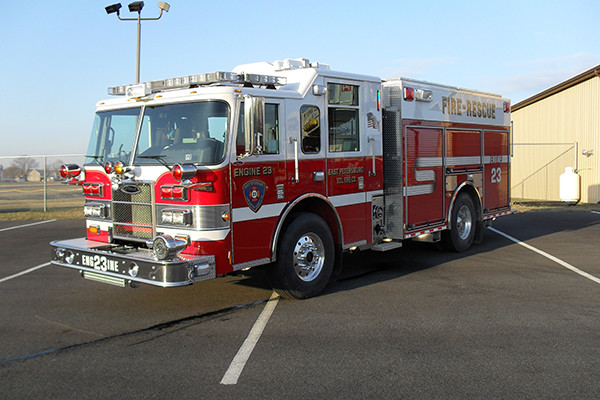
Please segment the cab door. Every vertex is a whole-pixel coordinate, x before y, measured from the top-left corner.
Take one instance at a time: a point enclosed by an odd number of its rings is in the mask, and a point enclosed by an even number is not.
[[[315,193],[323,196],[327,195],[326,155],[324,140],[324,118],[322,105],[315,101],[301,104],[296,103],[288,107],[289,118],[288,125],[289,140],[286,144],[287,154],[287,162],[286,166],[287,178],[285,184],[285,197],[288,202],[307,194]]]
[[[236,159],[231,166],[232,233],[233,248],[232,261],[234,270],[270,262],[270,244],[280,212],[283,207],[283,196],[286,179],[285,145],[282,138],[285,137],[285,121],[282,117],[285,113],[285,104],[282,100],[265,99],[265,122],[263,137],[259,144],[260,150],[255,154],[244,157],[245,139],[244,108],[242,103],[238,125],[236,145]]]

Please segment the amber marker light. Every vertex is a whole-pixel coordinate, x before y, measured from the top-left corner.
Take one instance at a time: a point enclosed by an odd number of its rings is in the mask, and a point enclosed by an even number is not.
[[[124,166],[122,162],[118,161],[114,164],[114,169],[115,173],[120,174],[122,174],[124,170]]]

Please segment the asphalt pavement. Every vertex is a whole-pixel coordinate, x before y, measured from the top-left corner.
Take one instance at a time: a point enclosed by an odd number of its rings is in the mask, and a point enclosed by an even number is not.
[[[263,269],[252,270],[243,275],[225,277],[182,288],[119,288],[84,280],[75,271],[49,265],[49,241],[84,236],[84,221],[0,222],[0,321],[0,399],[50,398],[146,398],[235,399],[380,398],[433,399],[495,398],[596,399],[600,397],[600,284],[592,278],[600,278],[600,213],[576,212],[528,212],[500,218],[493,225],[501,234],[487,229],[482,243],[461,254],[439,251],[432,244],[405,242],[403,248],[384,253],[366,252],[346,256],[344,273],[321,296],[303,301],[273,300]],[[240,373],[235,383],[223,384],[224,376],[233,367]],[[234,362],[245,351],[247,356],[241,365]],[[267,305],[272,309],[265,320]]]

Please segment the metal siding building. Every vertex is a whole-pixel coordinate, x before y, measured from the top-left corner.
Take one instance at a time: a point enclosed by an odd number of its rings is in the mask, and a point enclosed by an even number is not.
[[[560,175],[565,172],[565,167],[574,167],[580,176],[580,190],[581,202],[590,203],[600,203],[600,65],[512,106],[513,136],[513,155],[511,171],[511,193],[513,198],[541,200],[560,200]]]

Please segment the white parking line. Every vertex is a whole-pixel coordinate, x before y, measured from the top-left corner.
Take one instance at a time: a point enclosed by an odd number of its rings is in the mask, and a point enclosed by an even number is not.
[[[519,240],[513,237],[494,228],[490,227],[489,229],[494,232],[522,246],[543,256],[576,273],[599,284],[600,284],[600,278],[596,277],[573,266],[562,260],[534,247]]]
[[[600,214],[600,211],[591,211],[591,213]]]
[[[277,293],[273,292],[268,302],[256,321],[249,334],[237,353],[223,377],[220,384],[229,385],[237,384],[240,375],[253,350],[259,339],[279,300]]]
[[[15,226],[7,228],[0,229],[0,232],[6,231],[19,228],[37,225],[56,221],[56,219],[50,219],[52,220],[47,220],[33,223],[22,225]]]
[[[50,265],[51,264],[49,261],[48,263],[42,264],[28,269],[20,272],[16,274],[5,277],[0,279],[0,283],[1,283],[26,274],[42,268]]]

